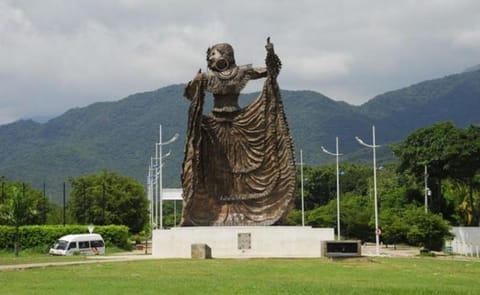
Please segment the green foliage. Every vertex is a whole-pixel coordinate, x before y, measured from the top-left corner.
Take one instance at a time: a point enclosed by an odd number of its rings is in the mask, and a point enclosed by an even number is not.
[[[443,190],[445,198],[451,200],[455,209],[455,223],[466,226],[475,226],[479,224],[480,208],[480,174],[474,178],[471,185],[467,185],[461,182],[451,181],[445,181]]]
[[[385,243],[390,244],[407,243],[411,245],[420,246],[430,250],[434,250],[438,251],[442,249],[445,240],[452,237],[450,231],[450,226],[440,215],[429,213],[425,213],[424,208],[411,206],[402,210],[389,209],[382,212],[380,220],[382,231],[382,239]]]
[[[44,252],[48,251],[48,250],[56,240],[62,236],[69,234],[77,234],[88,233],[88,228],[84,225],[41,225],[29,225],[19,227],[19,240],[23,249],[28,249],[37,248]],[[107,246],[116,246],[125,249],[129,249],[130,245],[128,238],[128,227],[117,225],[109,225],[107,226],[95,226],[94,232],[101,234],[104,239]],[[0,226],[0,245],[6,249],[10,249],[14,248],[15,234],[15,227],[11,226]]]
[[[400,161],[398,169],[400,173],[410,173],[416,176],[420,181],[424,176],[425,164],[428,169],[428,184],[432,192],[431,208],[433,212],[442,214],[453,221],[456,218],[449,218],[454,212],[453,207],[444,196],[442,190],[444,181],[449,180],[469,186],[468,196],[463,201],[468,202],[467,207],[474,208],[474,192],[479,190],[480,184],[477,180],[480,170],[480,127],[471,126],[464,129],[456,128],[452,122],[437,123],[430,127],[422,128],[414,132],[399,144],[393,147],[393,151]],[[471,215],[470,224],[478,224],[480,217],[478,210],[471,209]]]
[[[341,233],[342,237],[360,239],[364,241],[371,240],[374,234],[374,227],[371,222],[373,217],[373,201],[367,197],[355,195],[349,193],[341,196],[340,207]],[[316,227],[327,227],[336,228],[337,218],[337,214],[336,199],[332,199],[326,206],[319,206],[312,210],[306,212],[306,224]]]
[[[69,208],[76,222],[86,224],[100,224],[98,225],[112,224],[125,225],[129,227],[132,233],[137,233],[141,231],[147,222],[148,218],[148,202],[145,190],[142,184],[131,178],[125,177],[105,170],[99,173],[75,178],[71,180],[72,191],[70,195]]]
[[[424,198],[422,190],[422,184],[418,184],[417,180],[409,175],[396,173],[396,165],[386,165],[382,170],[377,171],[377,186],[379,205],[379,224],[382,231],[381,239],[384,243],[391,244],[405,243],[437,249],[442,246],[444,239],[449,236],[449,226],[440,216],[433,214],[424,214]],[[341,233],[344,238],[352,238],[367,241],[374,240],[374,230],[373,187],[371,169],[367,166],[347,166],[347,173],[339,180],[343,191],[340,197]],[[315,204],[315,208],[306,212],[306,224],[318,227],[336,227],[336,198],[331,198],[326,205]],[[298,209],[291,213],[288,220],[290,224],[299,224],[301,213]],[[322,172],[329,171],[330,167],[310,168],[306,170],[306,175],[314,175],[313,171],[317,170]],[[358,185],[343,185],[343,181],[347,181],[347,175],[353,176],[349,181]],[[306,186],[307,189],[320,186]],[[356,195],[357,191],[365,193]],[[305,196],[311,192],[307,190]],[[323,184],[325,188],[329,184]]]
[[[304,166],[304,204],[305,210],[311,210],[319,206],[325,205],[333,199],[336,199],[336,167],[331,165],[327,165],[318,167]],[[341,193],[346,192],[354,194],[363,195],[367,193],[369,185],[368,181],[372,174],[370,167],[363,165],[345,163],[340,165],[340,187]],[[297,170],[297,184],[295,208],[300,210],[301,206],[301,191],[300,172]]]
[[[392,244],[395,246],[400,243],[408,243],[407,236],[408,226],[403,219],[401,215],[401,211],[395,208],[388,208],[390,209],[382,210],[380,217],[380,223],[382,231],[381,236],[382,241],[386,244]]]
[[[21,188],[14,184],[10,184],[5,190],[3,179],[2,180],[2,203],[0,203],[0,224],[6,224],[14,227],[14,235],[13,239],[15,256],[19,256],[20,242],[20,231],[19,233],[20,226],[33,223],[37,221],[38,222],[44,214],[39,213],[36,209],[41,205],[44,209],[46,205],[42,202],[43,198],[38,198],[38,194],[31,190],[27,190],[26,185],[22,183]]]
[[[477,147],[480,142],[478,128],[472,126],[465,129],[458,129],[448,122],[421,129],[411,134],[405,141],[395,146],[394,150],[400,158],[398,165],[384,165],[383,169],[377,171],[377,186],[379,213],[379,224],[382,231],[381,240],[388,244],[406,243],[425,247],[432,250],[440,250],[445,238],[449,237],[449,225],[443,218],[470,225],[477,224],[480,213],[480,177],[478,170],[480,166]],[[340,169],[347,172],[340,178],[341,195],[340,204],[342,236],[364,240],[374,240],[373,180],[371,168],[367,166],[344,165]],[[336,227],[336,206],[334,177],[336,172],[332,166],[308,167],[304,170],[306,180],[305,191],[306,208],[307,224],[322,227]],[[424,163],[429,163],[429,187],[433,188],[435,196],[428,200],[429,210],[443,215],[425,213]],[[289,223],[299,223],[299,216],[298,211],[289,216]],[[296,209],[299,210],[300,199],[297,194]],[[468,164],[468,159],[474,164]]]
[[[1,205],[0,210],[0,217],[3,223],[17,227],[22,225],[27,224],[34,214],[34,209],[32,199],[29,198],[16,187],[12,186],[10,191],[8,199]]]
[[[286,225],[302,225],[302,210],[292,209],[289,213],[285,222]]]
[[[364,196],[345,194],[341,203],[341,232],[344,237],[356,238],[365,241],[372,241],[374,237],[374,216],[373,199],[369,197]]]
[[[332,200],[327,205],[323,206],[319,206],[314,209],[307,212],[306,217],[306,224],[316,227],[327,227],[336,228],[336,202]]]
[[[413,245],[422,246],[428,249],[439,251],[442,249],[445,239],[452,237],[448,223],[439,215],[430,213],[426,213],[420,208],[414,208],[406,211],[403,213],[404,221],[408,227],[408,230],[406,234],[408,242]]]
[[[392,147],[395,154],[399,159],[400,163],[398,168],[400,172],[409,172],[415,174],[418,178],[422,178],[424,173],[424,166],[427,165],[428,171],[430,177],[442,180],[451,175],[451,165],[450,161],[455,160],[458,154],[454,148],[457,143],[462,144],[459,140],[459,130],[454,126],[452,122],[445,122],[436,124],[432,126],[420,129],[414,132],[399,144]]]
[[[163,201],[163,218],[164,216],[163,225],[167,228],[176,226],[180,223],[182,208],[182,202],[180,201]]]
[[[29,185],[20,183],[8,182],[2,177],[0,183],[0,224],[14,225],[39,224],[45,223],[48,210],[48,203],[39,191],[31,188]]]
[[[68,206],[67,206],[64,211],[63,204],[62,206],[54,204],[49,204],[49,212],[47,216],[47,219],[46,224],[56,225],[59,224],[73,224],[75,223],[70,210],[68,210]]]

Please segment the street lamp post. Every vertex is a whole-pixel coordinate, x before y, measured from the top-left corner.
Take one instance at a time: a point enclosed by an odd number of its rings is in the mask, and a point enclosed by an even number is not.
[[[336,137],[336,152],[334,153],[330,152],[327,150],[322,146],[321,147],[322,151],[328,154],[336,157],[336,177],[337,197],[337,240],[341,240],[340,220],[340,192],[339,171],[339,156],[343,154],[341,154],[339,152],[338,137]]]
[[[374,200],[375,222],[375,226],[376,248],[376,255],[380,255],[380,248],[379,243],[380,237],[380,231],[378,223],[378,206],[377,191],[376,170],[376,148],[381,146],[375,144],[375,126],[372,126],[372,145],[367,144],[358,137],[354,138],[362,145],[373,149],[373,159],[374,193]]]
[[[303,166],[303,152],[304,151],[300,150],[300,157],[301,183],[301,203],[302,221],[302,226],[305,226],[305,222],[304,207],[304,185]]]
[[[172,143],[178,138],[179,134],[177,133],[170,139],[166,142],[162,142],[162,127],[160,124],[159,131],[159,141],[156,145],[156,154],[158,177],[157,184],[158,182],[157,189],[157,206],[158,206],[157,210],[160,214],[159,219],[160,219],[159,223],[160,223],[158,228],[163,229],[163,202],[162,198],[163,192],[162,193],[163,187],[162,171],[163,165],[162,160],[170,155],[170,152],[164,156],[162,152],[162,147]]]
[[[155,226],[155,228],[157,223],[156,204],[156,191],[155,187],[156,183],[156,176],[155,178],[156,169],[155,158],[151,157],[150,164],[148,169],[147,188],[148,198],[150,202],[150,222],[151,226]]]
[[[160,229],[163,229],[163,178],[162,174],[163,164],[163,160],[170,156],[171,152],[170,150],[169,152],[162,156],[161,155],[158,171],[157,178],[158,176],[158,188],[159,192],[158,195],[159,203],[158,201],[159,207],[159,211]]]

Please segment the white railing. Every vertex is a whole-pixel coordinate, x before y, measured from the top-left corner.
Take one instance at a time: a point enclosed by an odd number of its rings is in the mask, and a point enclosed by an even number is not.
[[[454,240],[449,243],[453,254],[459,254],[467,256],[480,258],[480,246],[479,244],[467,243],[459,241]],[[449,247],[447,242],[446,247]]]

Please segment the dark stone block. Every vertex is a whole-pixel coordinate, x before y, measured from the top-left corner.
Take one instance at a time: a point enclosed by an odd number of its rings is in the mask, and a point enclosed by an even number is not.
[[[331,257],[356,257],[361,256],[361,241],[323,241],[323,250],[324,256]]]

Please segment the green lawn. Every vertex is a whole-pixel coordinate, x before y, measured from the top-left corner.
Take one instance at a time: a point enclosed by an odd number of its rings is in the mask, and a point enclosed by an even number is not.
[[[318,294],[480,294],[480,260],[472,261],[457,261],[434,258],[376,258],[370,261],[329,261],[325,259],[265,259],[153,260],[130,262],[103,263],[69,266],[61,266],[0,272],[0,294],[125,294]]]
[[[15,257],[11,251],[8,252],[4,251],[0,251],[0,266],[3,265],[27,264],[34,263],[41,263],[63,261],[72,261],[85,260],[86,258],[82,256],[68,256],[64,257],[56,256],[51,256],[47,254],[32,253],[25,251],[20,252],[19,256]],[[0,292],[1,294],[1,287]]]

